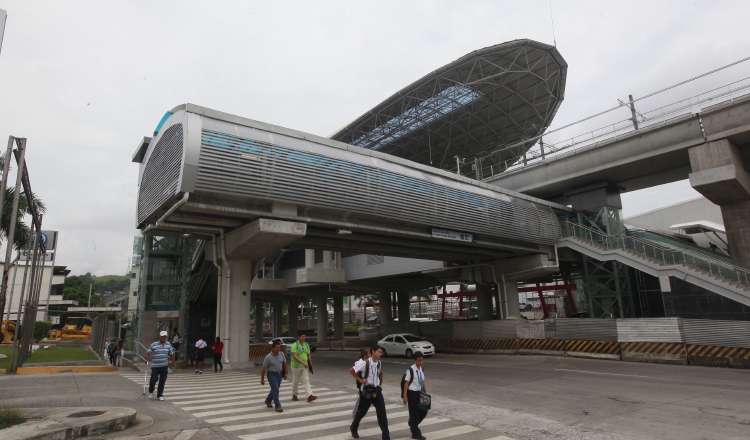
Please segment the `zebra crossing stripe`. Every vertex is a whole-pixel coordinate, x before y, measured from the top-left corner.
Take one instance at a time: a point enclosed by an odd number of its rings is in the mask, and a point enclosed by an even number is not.
[[[296,414],[287,413],[290,414],[286,418],[293,417],[295,423],[316,420],[320,420],[353,414],[351,410],[346,410],[344,411],[340,411],[321,414],[314,414],[306,416],[300,416]],[[257,428],[269,425],[267,421],[259,422],[236,425],[223,426],[222,428],[226,431],[233,431]],[[403,408],[403,405],[397,405],[387,405],[385,410],[394,410]],[[284,413],[279,414],[279,418],[285,418]],[[351,418],[347,423],[351,424]]]
[[[212,423],[221,423],[242,420],[249,420],[269,417],[269,411],[267,407],[264,406],[250,409],[246,412],[256,411],[256,414],[246,414],[223,417],[208,419],[204,419],[205,422]],[[349,413],[351,413],[354,406],[354,400],[350,401],[326,405],[315,405],[313,409],[316,411],[334,409],[344,407],[350,407]],[[298,413],[285,412],[277,415],[280,416],[293,415]],[[192,415],[199,417],[196,413]],[[284,405],[284,409],[289,406]]]
[[[186,411],[191,411],[199,409],[208,409],[226,407],[241,405],[245,402],[241,401],[238,401],[236,402],[216,403],[216,404],[193,406],[186,406],[181,408]],[[319,393],[315,395],[319,397],[324,396],[337,395],[349,393],[342,391],[331,391],[329,392]],[[203,403],[198,401],[194,403]],[[168,398],[168,394],[166,397]]]
[[[480,430],[479,428],[469,425],[462,425],[456,427],[445,429],[439,431],[427,433],[428,438],[431,440],[437,440],[454,436],[459,435],[459,436],[463,435]],[[396,440],[408,440],[412,439],[411,435],[409,435]],[[421,424],[420,422],[420,427],[425,426],[425,422],[432,419],[425,419]],[[506,437],[507,440],[513,440]]]
[[[342,440],[351,438],[350,432],[347,432],[312,438],[308,438],[305,440]],[[420,424],[420,427],[428,426],[449,421],[450,419],[439,417],[425,418]],[[381,434],[381,429],[377,426],[373,428],[361,429],[357,430],[360,437]],[[404,422],[388,426],[391,433],[406,429],[409,429],[408,423]],[[256,440],[249,436],[240,436],[241,439],[246,440]],[[350,420],[345,424],[350,425]],[[434,438],[432,435],[430,439]],[[410,436],[406,438],[412,438]]]
[[[296,434],[300,433],[300,427],[296,427],[294,428],[289,428],[240,436],[238,437],[243,440],[258,440]],[[348,427],[350,426],[352,422],[351,417],[346,420],[337,421],[311,425],[306,425],[302,428],[307,432],[312,432],[320,430],[335,428]],[[396,418],[401,418],[408,417],[408,412],[401,412],[394,415],[389,415],[389,419]],[[331,438],[340,439],[342,434],[340,433]],[[404,427],[408,425],[403,422]],[[380,432],[379,427],[376,432]],[[268,427],[268,424],[263,425]]]
[[[193,395],[210,394],[214,395],[218,393],[222,393],[238,392],[245,391],[250,392],[262,389],[269,389],[269,386],[265,386],[257,385],[259,386],[244,387],[218,388],[213,388],[213,387],[209,390],[201,388],[201,389],[190,391],[174,391],[170,390],[170,396],[187,395]]]
[[[496,437],[493,437],[489,439],[485,439],[488,440],[513,440],[515,439],[505,436],[500,436]],[[431,436],[431,438],[434,438],[434,436]]]
[[[205,398],[208,393],[204,390],[193,395],[183,395],[175,396],[170,392],[166,393],[172,401],[196,401],[196,399],[201,403],[219,402],[225,400],[233,400],[241,398],[253,398],[264,397],[268,395],[270,388],[267,387],[250,390],[243,390],[231,392],[220,392],[216,393],[211,390],[210,396],[220,396],[211,399]],[[328,391],[328,388],[319,388],[320,391]]]

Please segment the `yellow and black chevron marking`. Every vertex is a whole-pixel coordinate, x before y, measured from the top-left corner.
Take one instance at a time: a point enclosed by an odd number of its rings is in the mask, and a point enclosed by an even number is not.
[[[556,351],[566,351],[567,341],[565,340],[554,340],[532,339],[520,339],[518,345],[518,350],[533,350]]]
[[[666,355],[672,355],[677,356],[686,354],[684,344],[680,343],[669,343],[647,342],[623,342],[621,345],[621,352],[641,353],[645,354]]]
[[[731,358],[741,360],[750,361],[750,349],[746,348],[705,345],[699,345],[687,344],[686,347],[688,355],[692,357],[713,358]]]
[[[620,355],[620,344],[617,342],[593,341],[567,340],[567,344],[566,351],[571,352],[587,353],[606,354],[611,354]]]
[[[264,357],[271,352],[271,345],[267,344],[252,346],[249,349],[249,357],[251,358],[260,357]]]

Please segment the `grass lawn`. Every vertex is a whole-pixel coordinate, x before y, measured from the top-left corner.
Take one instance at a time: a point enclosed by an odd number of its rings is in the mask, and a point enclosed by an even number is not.
[[[88,360],[97,360],[96,356],[88,349],[49,346],[51,347],[45,350],[40,348],[27,358],[26,363],[41,363],[67,361]],[[0,359],[0,369],[5,369],[9,368],[12,346],[8,345],[4,345],[0,347],[0,354],[8,355],[8,359]]]
[[[14,409],[0,409],[0,429],[8,428],[14,425],[20,424],[25,422],[25,419],[19,411]]]

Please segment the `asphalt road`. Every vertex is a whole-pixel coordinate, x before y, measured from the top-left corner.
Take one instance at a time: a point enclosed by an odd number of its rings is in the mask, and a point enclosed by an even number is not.
[[[466,355],[438,354],[425,360],[428,390],[433,397],[433,415],[443,415],[517,439],[750,439],[750,370],[741,370],[540,356]],[[358,352],[321,352],[314,353],[315,374],[312,379],[313,386],[318,381],[354,389],[354,382],[347,371],[356,359]],[[403,357],[384,358],[384,394],[387,400],[398,401],[398,386],[402,375],[411,362]]]

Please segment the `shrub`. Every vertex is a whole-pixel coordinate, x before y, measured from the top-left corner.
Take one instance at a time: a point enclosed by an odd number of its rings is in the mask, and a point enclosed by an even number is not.
[[[39,341],[47,336],[49,332],[51,327],[51,323],[46,321],[38,321],[35,323],[33,339],[38,343]]]

